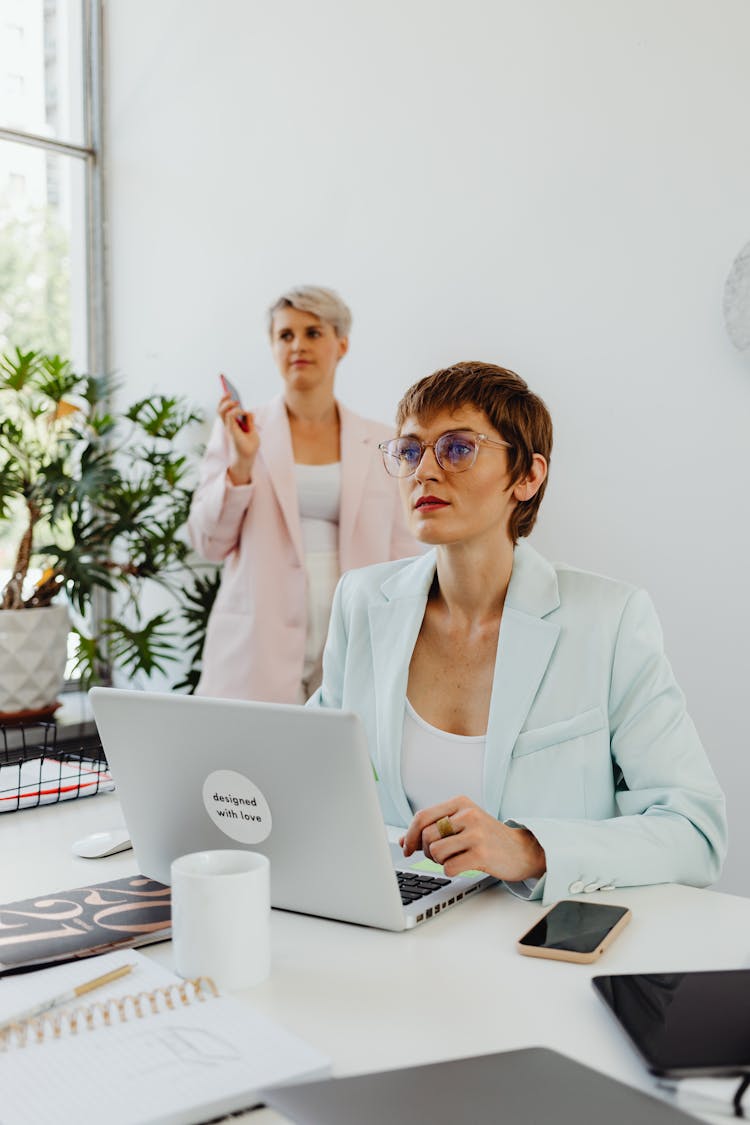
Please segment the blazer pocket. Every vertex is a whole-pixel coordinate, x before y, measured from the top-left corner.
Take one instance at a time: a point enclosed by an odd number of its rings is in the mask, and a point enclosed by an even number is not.
[[[520,757],[596,732],[604,727],[604,718],[600,707],[596,707],[572,717],[541,727],[522,732],[518,737],[512,753],[512,757]]]

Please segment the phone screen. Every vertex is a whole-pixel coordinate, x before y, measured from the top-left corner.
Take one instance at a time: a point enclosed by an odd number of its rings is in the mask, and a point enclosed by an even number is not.
[[[221,375],[220,377],[225,393],[229,394],[233,400],[237,402],[238,405],[241,405],[241,401],[239,393],[234,385],[225,375]]]
[[[626,907],[566,900],[555,905],[520,941],[521,945],[541,948],[565,950],[576,953],[593,953],[612,929],[627,911]]]
[[[234,385],[224,374],[220,374],[220,379],[224,393],[228,395],[241,407],[241,401],[239,393]],[[246,414],[242,413],[237,415],[236,420],[239,427],[245,433],[249,432],[249,427]]]

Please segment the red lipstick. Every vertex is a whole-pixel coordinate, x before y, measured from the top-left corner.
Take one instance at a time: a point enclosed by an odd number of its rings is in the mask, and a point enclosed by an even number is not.
[[[448,506],[448,502],[441,499],[435,496],[429,495],[419,497],[415,503],[414,507],[418,510],[422,510],[427,509],[431,510],[443,507]]]

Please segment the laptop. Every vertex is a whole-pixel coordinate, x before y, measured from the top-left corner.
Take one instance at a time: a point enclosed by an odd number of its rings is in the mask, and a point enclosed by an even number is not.
[[[550,1049],[534,1047],[342,1078],[334,1078],[261,1090],[258,1096],[287,1120],[302,1125],[410,1125],[421,1121],[435,1125],[456,1125],[470,1121],[472,1125],[593,1125],[604,1122],[646,1125],[679,1125],[697,1120],[660,1100],[606,1076]]]
[[[172,860],[183,854],[207,849],[246,848],[269,856],[271,872],[271,900],[274,907],[395,931],[412,928],[496,882],[483,872],[467,872],[451,880],[419,851],[406,860],[397,844],[389,844],[378,800],[377,786],[362,723],[354,713],[298,706],[93,687],[89,693],[100,737],[141,872],[168,885]]]

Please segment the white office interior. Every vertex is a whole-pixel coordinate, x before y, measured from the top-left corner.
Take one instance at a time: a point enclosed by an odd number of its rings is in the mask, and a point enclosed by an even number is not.
[[[178,662],[149,678],[110,652],[114,685],[138,692],[81,692],[67,606],[59,629],[71,674],[42,747],[27,741],[27,716],[4,710],[0,675],[0,811],[2,870],[0,972],[0,1082],[7,1125],[52,1119],[114,1125],[173,1120],[302,1121],[338,1102],[345,1122],[586,1121],[720,1121],[750,1113],[746,1023],[750,990],[750,831],[744,714],[750,629],[747,435],[750,422],[750,2],[743,0],[385,0],[285,0],[0,0],[0,617],[26,617],[5,605],[20,523],[3,489],[23,478],[6,468],[12,347],[70,356],[74,369],[116,376],[115,409],[153,395],[179,396],[204,419],[169,448],[186,454],[194,483],[226,373],[250,408],[282,389],[269,345],[265,310],[285,289],[305,283],[336,288],[354,312],[350,346],[337,374],[337,396],[356,412],[392,425],[398,398],[416,379],[458,360],[483,360],[515,368],[548,403],[556,429],[549,484],[530,542],[546,557],[647,588],[661,618],[666,650],[728,802],[729,856],[716,886],[630,885],[607,872],[576,870],[549,920],[518,884],[485,889],[480,870],[451,874],[416,851],[405,875],[434,884],[434,904],[394,885],[367,745],[352,715],[281,709],[305,738],[277,738],[274,706],[147,694],[174,689],[192,659],[186,622]],[[78,414],[58,385],[27,431]],[[133,430],[105,444],[123,462],[151,465]],[[98,595],[86,624],[95,633],[124,603]],[[454,832],[453,811],[434,822],[442,847]],[[231,746],[212,756],[218,713]],[[333,1073],[313,1091],[293,1079]],[[161,602],[152,589],[139,600],[148,615]],[[40,660],[28,645],[23,656],[41,682]]]
[[[748,654],[750,352],[736,347],[727,331],[723,299],[732,264],[750,239],[750,148],[748,142],[750,7],[744,0],[534,0],[523,5],[506,0],[382,0],[378,5],[304,0],[105,0],[105,153],[111,366],[122,374],[129,394],[183,392],[212,416],[219,370],[231,375],[248,403],[263,401],[279,390],[263,319],[268,302],[296,282],[338,288],[354,312],[351,347],[338,375],[340,399],[368,416],[391,420],[400,393],[419,377],[458,359],[484,359],[515,368],[548,402],[556,429],[550,484],[532,541],[546,556],[644,585],[655,601],[678,680],[728,798],[731,849],[718,889],[749,894],[750,823],[744,813],[750,775],[744,713],[750,664]]]

